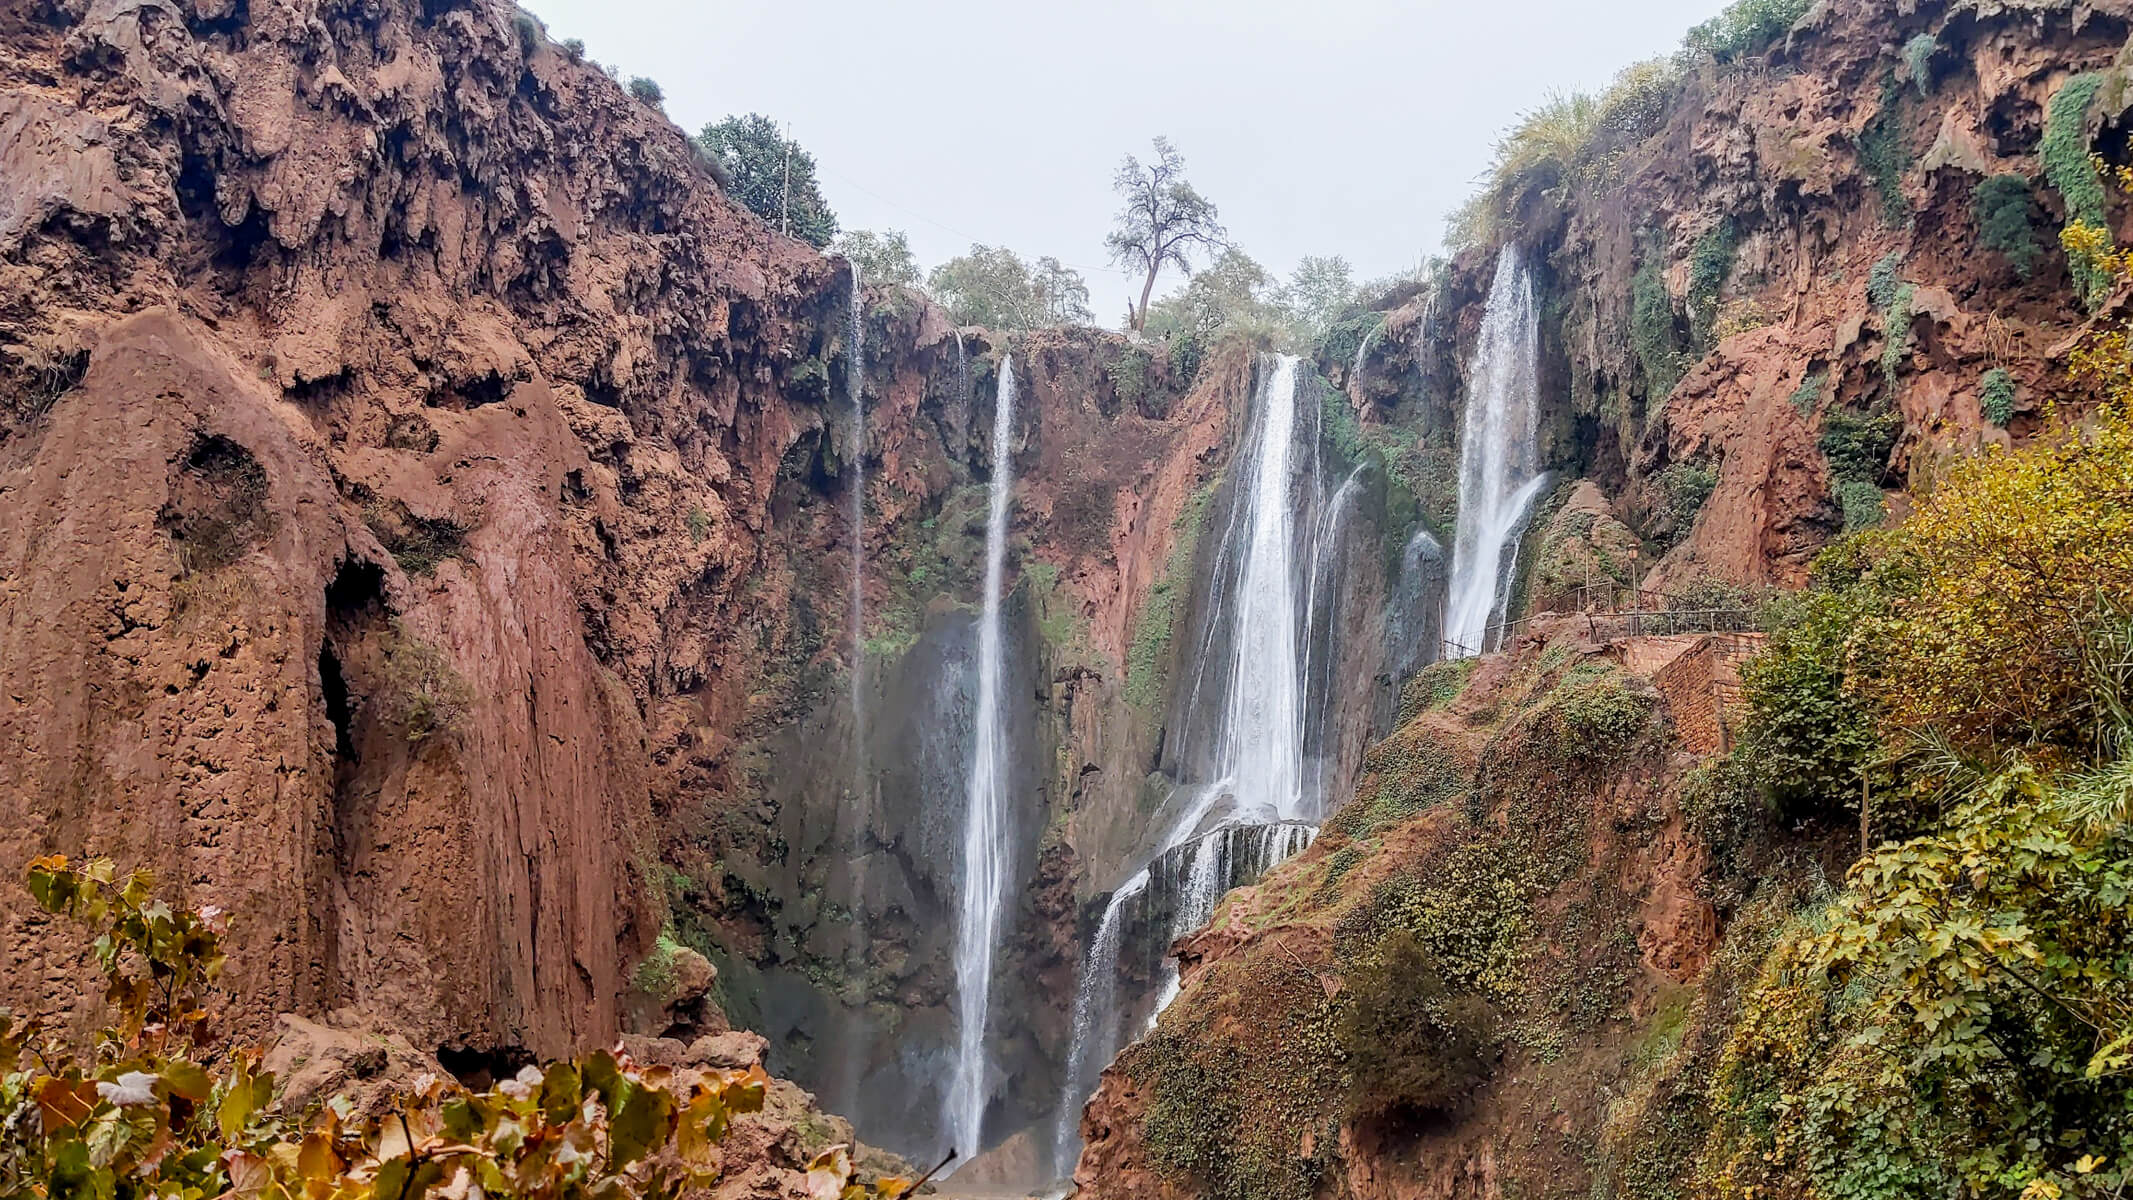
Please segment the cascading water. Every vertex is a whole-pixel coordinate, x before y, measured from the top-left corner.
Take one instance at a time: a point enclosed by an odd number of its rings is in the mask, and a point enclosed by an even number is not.
[[[1506,576],[1529,510],[1547,480],[1538,467],[1538,325],[1531,276],[1515,243],[1501,249],[1480,333],[1462,432],[1458,515],[1443,640],[1447,657],[1465,657],[1485,652],[1490,629],[1508,600]]]
[[[987,1029],[993,968],[1012,857],[1007,809],[1008,747],[1003,707],[1003,646],[1001,616],[1007,527],[1012,486],[1011,460],[1015,389],[1011,358],[1002,357],[995,405],[982,615],[979,630],[978,684],[967,798],[955,960],[958,1032],[957,1055],[946,1103],[945,1123],[953,1147],[967,1160],[980,1149],[988,1097]]]
[[[853,740],[853,804],[864,808],[869,771],[864,696],[864,589],[865,459],[866,425],[863,393],[864,375],[864,306],[861,277],[856,263],[851,266],[846,383],[851,417],[849,515],[851,545],[849,620],[851,642],[850,699]]]
[[[1212,580],[1198,669],[1184,707],[1187,774],[1173,797],[1174,816],[1143,869],[1113,892],[1081,967],[1067,1077],[1054,1139],[1055,1164],[1063,1174],[1071,1165],[1081,1102],[1094,1090],[1093,1068],[1115,1053],[1125,1017],[1116,994],[1124,930],[1129,921],[1155,923],[1163,946],[1207,923],[1224,892],[1250,882],[1310,844],[1318,799],[1306,779],[1306,701],[1310,610],[1330,576],[1319,551],[1340,528],[1357,487],[1352,474],[1328,503],[1320,494],[1315,464],[1299,459],[1298,357],[1282,355],[1263,375]],[[1222,681],[1210,753],[1201,753],[1188,717],[1201,709],[1199,691],[1210,678]],[[1153,1014],[1178,990],[1175,964],[1157,963]],[[1296,496],[1298,467],[1308,467],[1302,506]],[[1226,651],[1218,651],[1217,627],[1227,635]]]

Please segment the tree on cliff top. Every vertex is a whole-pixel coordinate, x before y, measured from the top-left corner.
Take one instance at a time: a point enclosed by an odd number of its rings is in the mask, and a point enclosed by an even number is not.
[[[878,233],[867,230],[853,230],[840,235],[830,247],[831,253],[844,257],[858,270],[862,279],[869,283],[893,286],[918,287],[922,279],[905,232],[898,230],[888,230]]]
[[[1040,258],[1033,267],[1008,248],[978,245],[934,269],[928,277],[927,288],[960,325],[982,325],[993,330],[1014,331],[1052,325],[1087,324],[1092,318],[1087,306],[1088,288],[1080,275],[1051,257]]]
[[[1227,231],[1218,223],[1216,206],[1198,193],[1184,178],[1183,157],[1166,138],[1156,137],[1153,144],[1157,157],[1146,165],[1128,154],[1114,178],[1114,188],[1126,202],[1106,243],[1116,263],[1145,273],[1143,290],[1131,323],[1136,331],[1144,328],[1155,281],[1166,264],[1189,273],[1194,252],[1216,253],[1224,243]]]
[[[776,123],[765,115],[752,113],[705,125],[698,136],[699,145],[724,167],[733,180],[729,194],[778,228],[819,248],[827,247],[838,232],[837,220],[818,188],[813,157],[781,132]]]

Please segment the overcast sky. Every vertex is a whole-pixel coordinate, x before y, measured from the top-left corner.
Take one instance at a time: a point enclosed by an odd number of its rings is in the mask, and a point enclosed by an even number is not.
[[[1626,64],[1675,48],[1684,30],[1723,7],[1721,0],[1065,0],[1042,3],[866,0],[528,0],[555,38],[582,38],[592,58],[661,83],[670,117],[689,131],[729,113],[759,111],[783,122],[816,159],[824,190],[843,228],[904,229],[924,270],[978,242],[1007,245],[1028,259],[1050,254],[1087,275],[1099,321],[1116,323],[1136,287],[1107,265],[1102,240],[1117,206],[1109,183],[1121,157],[1163,133],[1184,152],[1192,182],[1216,203],[1235,243],[1280,275],[1309,253],[1345,255],[1365,279],[1410,267],[1438,246],[1445,215],[1472,192],[1498,133],[1555,89],[1598,89]]]

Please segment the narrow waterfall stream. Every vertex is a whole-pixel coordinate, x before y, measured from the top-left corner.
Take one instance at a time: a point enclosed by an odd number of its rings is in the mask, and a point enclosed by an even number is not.
[[[1537,433],[1539,350],[1538,320],[1531,275],[1515,242],[1501,249],[1475,353],[1473,383],[1462,427],[1458,512],[1443,638],[1446,657],[1468,657],[1487,651],[1491,626],[1503,619],[1517,540],[1547,479],[1540,469]]]
[[[1332,666],[1326,658],[1310,664],[1312,605],[1325,599],[1322,554],[1353,506],[1357,475],[1351,474],[1329,500],[1316,470],[1319,407],[1300,408],[1299,358],[1283,354],[1264,370],[1236,466],[1235,491],[1221,540],[1179,739],[1184,749],[1169,822],[1142,869],[1113,891],[1078,975],[1071,1046],[1053,1147],[1055,1166],[1062,1175],[1072,1169],[1081,1105],[1094,1090],[1097,1073],[1119,1048],[1129,1011],[1158,1014],[1179,989],[1175,965],[1165,957],[1155,968],[1154,994],[1129,1003],[1117,993],[1127,925],[1156,921],[1163,945],[1204,925],[1227,890],[1248,883],[1311,844],[1321,798],[1306,769],[1311,674]],[[1194,730],[1193,714],[1214,712],[1214,727]],[[1202,701],[1202,688],[1220,688],[1220,700]]]
[[[864,698],[865,680],[865,602],[864,593],[865,547],[864,531],[866,507],[865,486],[866,419],[864,399],[864,303],[861,274],[857,264],[851,264],[846,383],[851,423],[849,504],[848,519],[851,543],[849,614],[851,665],[849,675],[853,754],[852,803],[862,813],[866,804],[870,771]]]
[[[1012,488],[1012,430],[1016,400],[1012,358],[1002,357],[995,405],[983,599],[979,636],[978,683],[964,828],[958,927],[954,953],[958,1032],[956,1060],[946,1103],[945,1124],[952,1146],[967,1160],[982,1148],[983,1122],[989,1097],[986,1041],[994,959],[1006,905],[1012,855],[1007,818],[1008,740],[1004,717],[1002,611],[1007,530]]]

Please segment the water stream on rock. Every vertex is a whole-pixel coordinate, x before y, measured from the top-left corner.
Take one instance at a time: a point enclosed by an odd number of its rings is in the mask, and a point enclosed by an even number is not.
[[[1515,242],[1501,249],[1475,353],[1472,387],[1462,428],[1458,515],[1443,639],[1447,658],[1471,656],[1487,651],[1491,627],[1502,619],[1516,543],[1547,477],[1540,471],[1537,433],[1539,338],[1532,277]]]
[[[958,1033],[955,1065],[946,1101],[945,1125],[952,1145],[967,1160],[981,1149],[989,1079],[986,1044],[993,970],[1013,856],[1008,815],[1009,746],[1003,710],[1003,640],[1001,628],[1007,530],[1012,486],[1012,433],[1016,389],[1011,358],[1002,357],[995,405],[986,546],[985,581],[979,635],[978,680],[959,888],[959,920],[954,953]]]
[[[848,518],[851,542],[849,616],[851,656],[850,686],[853,756],[852,804],[864,810],[869,770],[864,703],[864,581],[865,467],[866,425],[864,399],[864,305],[861,276],[856,263],[851,265],[846,383],[852,424],[849,457],[851,475]]]

